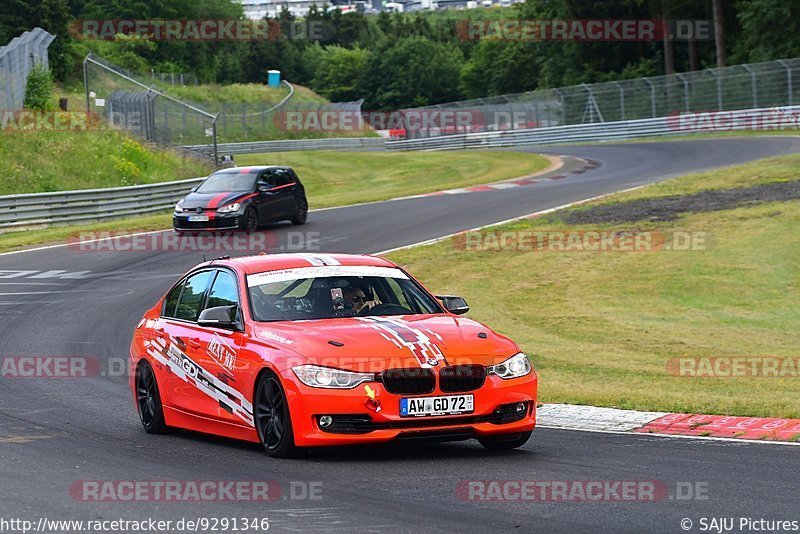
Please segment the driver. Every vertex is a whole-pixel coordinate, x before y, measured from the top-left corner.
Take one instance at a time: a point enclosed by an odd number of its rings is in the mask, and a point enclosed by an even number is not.
[[[345,303],[345,305],[352,313],[357,315],[360,312],[367,306],[367,299],[365,293],[361,288],[351,286],[343,289],[343,296]]]

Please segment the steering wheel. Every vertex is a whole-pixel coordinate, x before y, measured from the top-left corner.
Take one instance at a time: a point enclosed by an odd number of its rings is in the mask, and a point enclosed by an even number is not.
[[[397,304],[389,303],[381,303],[371,308],[365,307],[359,311],[358,316],[379,315],[400,315],[411,314],[412,312],[406,308]]]
[[[285,319],[288,319],[287,314],[282,311],[261,294],[260,291],[252,291],[251,294],[255,302],[259,317],[272,316],[279,316]]]

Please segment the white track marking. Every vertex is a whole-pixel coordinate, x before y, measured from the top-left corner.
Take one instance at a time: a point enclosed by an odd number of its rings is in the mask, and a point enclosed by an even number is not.
[[[378,256],[401,250],[437,243],[465,233],[480,230],[542,215],[586,203],[620,193],[630,192],[652,184],[642,185],[593,197],[524,215],[512,218],[457,232],[423,241],[378,252],[371,254]]]

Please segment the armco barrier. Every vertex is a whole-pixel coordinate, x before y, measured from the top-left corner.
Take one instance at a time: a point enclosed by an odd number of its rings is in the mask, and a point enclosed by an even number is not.
[[[38,227],[77,224],[145,214],[169,209],[192,188],[205,178],[194,178],[186,180],[135,186],[43,193],[0,196],[0,231]]]
[[[345,150],[378,149],[383,148],[385,140],[380,137],[355,137],[353,138],[330,138],[285,140],[233,143],[223,143],[218,145],[218,152],[220,156],[228,155],[307,150]],[[182,148],[208,153],[213,153],[214,145],[189,145]]]
[[[220,145],[220,154],[237,154],[292,150],[334,149],[341,150],[385,147],[390,150],[437,150],[557,144],[621,140],[695,133],[715,133],[722,130],[739,131],[758,129],[797,129],[800,125],[800,105],[778,108],[766,108],[714,113],[710,113],[711,121],[682,122],[681,116],[532,129],[462,134],[412,140],[386,141],[381,138],[350,138],[272,141],[252,143],[237,143]],[[64,225],[126,217],[169,209],[203,178],[148,185],[89,190],[4,196],[0,198],[0,232],[37,226]],[[197,150],[212,149],[209,146],[200,145],[186,148]]]
[[[678,115],[671,117],[541,128],[471,133],[386,142],[386,150],[437,150],[559,144],[636,139],[640,138],[701,133],[718,133],[722,131],[743,131],[755,129],[782,129],[799,127],[800,106],[789,106],[778,108],[767,108],[722,112],[708,112],[708,120],[700,119],[693,123]]]

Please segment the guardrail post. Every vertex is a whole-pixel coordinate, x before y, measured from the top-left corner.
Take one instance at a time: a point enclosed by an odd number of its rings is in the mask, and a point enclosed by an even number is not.
[[[786,69],[787,75],[787,87],[788,97],[787,99],[789,107],[793,105],[793,88],[792,71],[790,66],[783,60],[778,60],[778,63],[782,65]]]

